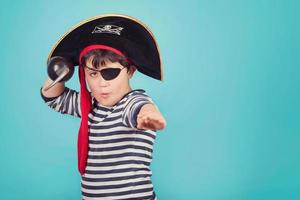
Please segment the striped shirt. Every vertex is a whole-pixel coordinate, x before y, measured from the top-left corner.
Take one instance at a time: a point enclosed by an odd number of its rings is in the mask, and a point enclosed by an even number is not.
[[[152,173],[149,167],[152,160],[153,145],[156,137],[156,132],[149,130],[140,130],[136,128],[136,121],[137,115],[142,106],[149,103],[153,103],[150,97],[147,96],[143,90],[133,90],[124,96],[117,104],[112,107],[108,107],[102,106],[93,96],[92,108],[88,116],[89,136],[89,145],[87,165],[85,172],[81,178],[81,184],[82,198],[88,200],[104,200],[108,199],[113,200],[115,199],[122,200],[128,199],[133,200],[156,199],[151,180]],[[41,94],[47,105],[56,111],[65,114],[69,114],[81,118],[80,97],[78,92],[66,87],[64,91],[60,96],[52,98],[47,98]]]

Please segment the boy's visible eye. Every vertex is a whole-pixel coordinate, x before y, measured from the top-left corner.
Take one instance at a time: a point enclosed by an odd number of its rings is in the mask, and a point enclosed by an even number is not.
[[[97,77],[98,72],[91,72],[88,74],[92,77]]]

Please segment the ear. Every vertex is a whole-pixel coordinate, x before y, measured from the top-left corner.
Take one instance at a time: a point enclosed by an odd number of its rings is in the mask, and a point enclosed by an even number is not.
[[[127,73],[129,74],[129,78],[131,78],[136,70],[136,67],[133,65],[131,65],[128,70]]]

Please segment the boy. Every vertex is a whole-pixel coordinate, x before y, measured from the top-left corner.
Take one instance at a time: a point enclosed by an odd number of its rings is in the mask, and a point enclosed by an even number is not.
[[[110,15],[91,20],[87,24],[96,20],[102,24],[95,27],[93,32],[102,28],[100,33],[104,34],[97,38],[92,38],[93,43],[87,42],[77,50],[75,58],[79,63],[80,93],[65,87],[63,82],[58,83],[46,91],[41,89],[41,94],[46,103],[56,111],[82,118],[78,138],[78,165],[82,178],[82,199],[156,199],[151,180],[151,171],[149,167],[152,159],[152,148],[156,135],[155,131],[165,128],[166,122],[164,118],[152,101],[143,90],[132,90],[130,86],[129,81],[136,69],[154,78],[155,74],[147,74],[141,67],[147,60],[142,61],[134,57],[135,50],[127,49],[122,46],[105,43],[106,39],[110,41],[119,40],[121,34],[116,30],[130,29],[139,24],[144,29],[144,25],[126,16]],[[143,32],[139,37],[148,41],[150,35]],[[51,56],[58,55],[67,56],[62,53],[54,53],[60,45],[57,45]],[[45,88],[54,81],[48,79],[42,88]],[[73,33],[77,30],[85,26],[81,25],[70,32]],[[72,34],[66,37],[72,38]],[[90,91],[87,90],[86,82]],[[131,45],[126,42],[126,46]],[[138,47],[134,44],[134,48]]]

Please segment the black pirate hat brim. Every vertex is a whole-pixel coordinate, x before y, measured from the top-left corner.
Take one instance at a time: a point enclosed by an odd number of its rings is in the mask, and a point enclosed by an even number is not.
[[[80,23],[65,34],[56,44],[49,55],[48,60],[55,56],[61,56],[66,58],[72,62],[75,67],[79,64],[79,57],[82,50],[89,45],[99,44],[109,46],[122,52],[137,68],[137,70],[144,74],[156,79],[161,80],[163,79],[163,73],[161,59],[159,49],[155,39],[151,31],[141,22],[131,17],[124,15],[111,14],[109,15],[103,15],[91,18]]]

